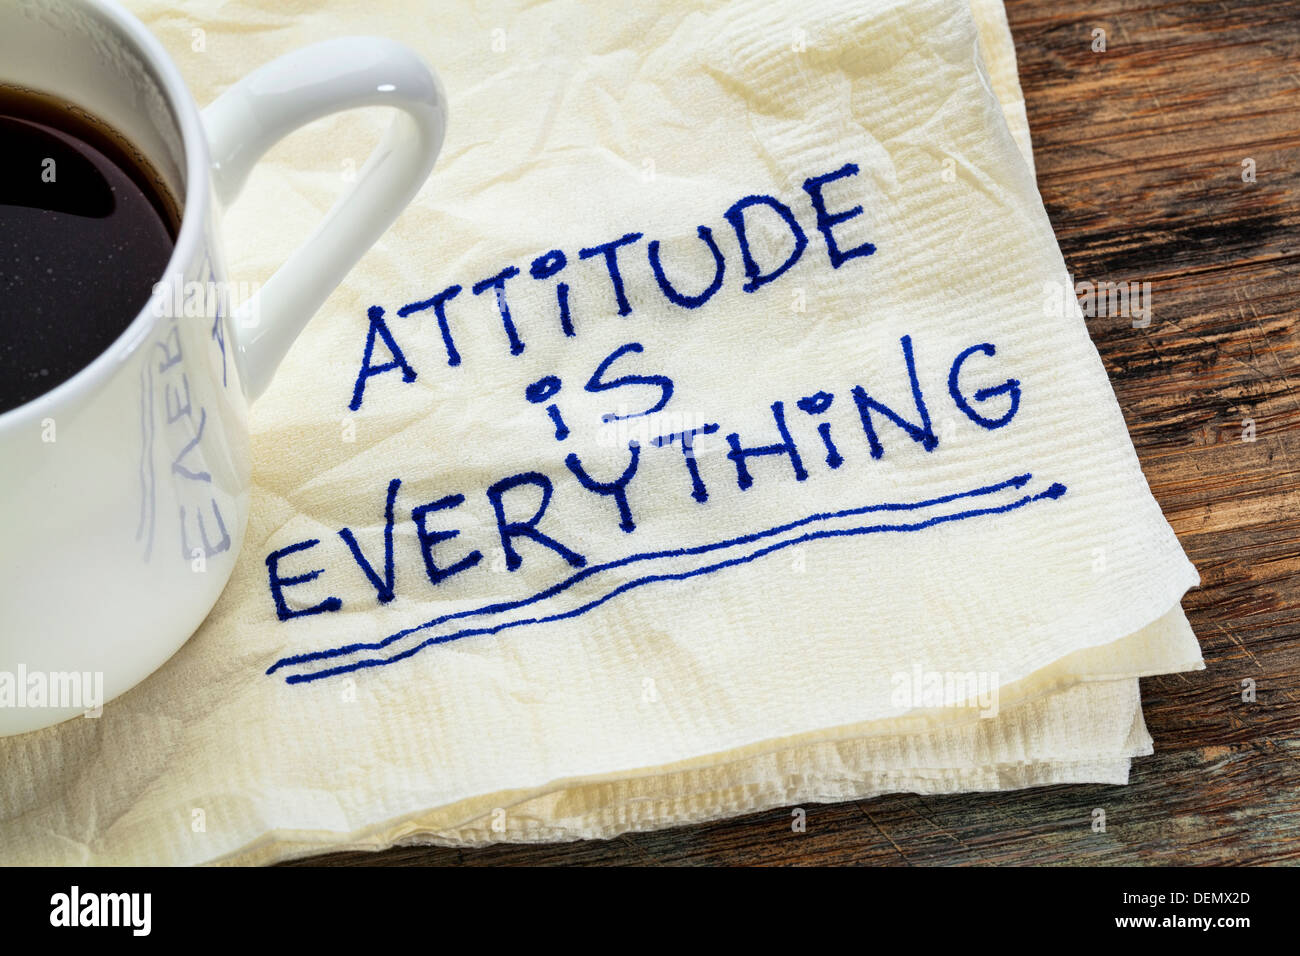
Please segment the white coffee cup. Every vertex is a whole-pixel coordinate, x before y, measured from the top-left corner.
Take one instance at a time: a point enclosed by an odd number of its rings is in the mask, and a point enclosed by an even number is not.
[[[173,256],[150,301],[111,346],[77,374],[38,398],[0,415],[0,736],[28,731],[94,710],[151,674],[189,638],[221,595],[240,551],[249,510],[248,404],[264,389],[291,343],[340,280],[401,212],[427,178],[443,140],[447,106],[439,80],[418,55],[394,41],[375,38],[340,38],[292,52],[254,71],[201,112],[159,42],[114,0],[8,0],[0,6],[0,82],[54,95],[102,119],[137,146],[184,207]],[[219,232],[220,209],[234,201],[252,166],[272,144],[299,126],[333,112],[363,106],[395,106],[393,124],[347,191],[312,235],[256,294],[232,315],[224,298],[229,283]],[[211,290],[210,308],[176,309],[198,290]]]

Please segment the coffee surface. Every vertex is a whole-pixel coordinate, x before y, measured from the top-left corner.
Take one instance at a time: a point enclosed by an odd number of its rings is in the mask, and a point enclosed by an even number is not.
[[[56,387],[93,361],[124,331],[146,303],[165,270],[174,246],[178,223],[175,204],[136,149],[112,129],[70,104],[26,91],[0,86],[0,413],[21,405]]]

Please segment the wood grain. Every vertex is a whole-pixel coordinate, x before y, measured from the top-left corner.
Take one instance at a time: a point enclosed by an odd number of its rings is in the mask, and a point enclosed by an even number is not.
[[[1151,326],[1135,330],[1129,317],[1093,318],[1089,323],[1153,491],[1203,579],[1184,602],[1207,659],[1207,671],[1143,680],[1142,691],[1156,755],[1135,761],[1131,785],[1050,787],[1007,793],[928,797],[900,795],[855,803],[808,807],[807,833],[794,835],[785,809],[709,824],[584,843],[483,849],[400,848],[377,854],[337,854],[302,862],[328,865],[677,864],[1258,864],[1300,861],[1300,396],[1298,197],[1300,158],[1300,0],[1246,3],[1062,2],[1007,0],[1037,157],[1039,188],[1075,280],[1151,282]],[[1089,813],[1105,808],[1108,832],[1092,833]],[[1256,681],[1257,702],[1242,703],[1241,683]],[[1096,28],[1106,31],[1106,52],[1091,49]],[[1245,159],[1254,159],[1256,182],[1242,181]],[[1254,423],[1254,442],[1242,440],[1247,420]]]

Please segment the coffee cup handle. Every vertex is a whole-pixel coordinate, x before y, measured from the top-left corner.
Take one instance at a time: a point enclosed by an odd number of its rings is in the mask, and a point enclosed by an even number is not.
[[[332,113],[366,106],[390,106],[396,109],[391,125],[356,177],[351,189],[337,201],[314,232],[253,296],[233,313],[236,354],[246,394],[253,400],[265,389],[290,345],[340,281],[397,217],[428,177],[443,142],[447,111],[445,94],[436,75],[417,53],[397,42],[375,37],[349,37],[325,41],[291,52],[255,70],[226,91],[202,113],[212,155],[214,190],[221,205],[229,205],[239,194],[253,165],[274,143],[296,128]]]

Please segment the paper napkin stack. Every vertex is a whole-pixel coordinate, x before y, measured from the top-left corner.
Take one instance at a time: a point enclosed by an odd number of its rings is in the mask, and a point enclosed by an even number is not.
[[[928,793],[1126,780],[1130,758],[1150,752],[1136,677],[1203,666],[1178,600],[1198,579],[1150,494],[1078,308],[1047,308],[1070,281],[1037,191],[1010,33],[995,0],[808,0],[799,3],[389,4],[327,11],[268,1],[196,5],[186,15],[140,0],[132,5],[171,51],[202,104],[262,61],[325,36],[368,32],[405,40],[437,67],[451,96],[452,128],[426,189],[318,314],[253,412],[254,505],[245,550],[227,591],[203,628],[162,670],[94,718],[0,741],[0,857],[6,862],[264,862],[331,849],[423,840],[466,844],[598,837],[779,806],[907,791]],[[388,118],[360,112],[326,120],[275,148],[225,220],[234,276],[264,280],[345,187]]]

